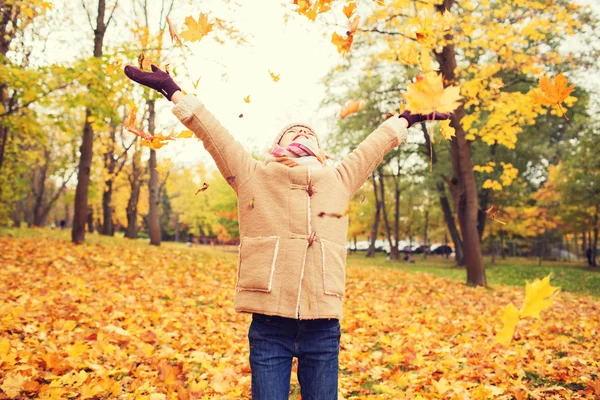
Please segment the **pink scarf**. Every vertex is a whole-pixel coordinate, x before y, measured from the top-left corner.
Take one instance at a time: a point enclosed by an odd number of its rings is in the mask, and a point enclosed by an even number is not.
[[[291,143],[286,147],[282,147],[277,144],[271,150],[265,161],[267,163],[274,162],[278,162],[288,166],[289,167],[294,167],[300,165],[306,166],[321,167],[325,166],[326,158],[328,158],[316,144],[315,142],[309,139],[300,138],[299,140]]]

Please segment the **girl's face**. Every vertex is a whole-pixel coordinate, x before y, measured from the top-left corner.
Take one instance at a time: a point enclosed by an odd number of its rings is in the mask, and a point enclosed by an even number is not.
[[[312,140],[318,147],[318,143],[315,134],[308,128],[301,126],[295,126],[288,129],[283,135],[279,143],[280,147],[287,147],[291,143],[296,141],[301,138],[306,139]]]

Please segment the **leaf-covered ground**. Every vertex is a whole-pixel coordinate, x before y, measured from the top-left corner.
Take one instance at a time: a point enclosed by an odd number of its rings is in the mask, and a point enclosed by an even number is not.
[[[167,399],[250,398],[250,374],[247,335],[251,315],[234,313],[233,302],[237,255],[172,245],[155,248],[123,240],[75,246],[65,241],[42,237],[30,238],[0,237],[0,398],[130,398]],[[511,301],[520,308],[524,297],[524,288],[496,286],[492,290],[469,288],[455,281],[424,274],[371,267],[348,267],[340,358],[340,398],[373,399],[433,398],[444,399],[530,399],[600,398],[600,301],[562,292],[549,309],[543,312],[541,320],[521,320],[510,348],[492,347],[495,333],[502,328],[502,308]],[[295,361],[292,376],[293,399],[299,398]]]

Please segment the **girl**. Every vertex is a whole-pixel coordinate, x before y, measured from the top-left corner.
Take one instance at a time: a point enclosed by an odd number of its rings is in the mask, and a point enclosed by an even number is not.
[[[406,111],[385,121],[336,167],[328,165],[315,132],[309,125],[298,123],[289,124],[275,138],[273,147],[265,162],[255,160],[214,117],[194,95],[184,96],[169,74],[152,64],[152,72],[143,72],[132,66],[125,67],[125,74],[134,81],[158,91],[175,104],[173,112],[186,127],[202,140],[204,146],[214,159],[219,170],[237,194],[240,236],[239,257],[234,307],[237,312],[252,313],[249,335],[252,397],[257,400],[288,400],[293,356],[298,358],[298,376],[303,400],[337,400],[338,386],[338,360],[341,332],[342,304],[345,293],[345,269],[348,217],[332,218],[327,214],[342,214],[353,196],[383,159],[384,155],[405,141],[408,127],[433,116],[413,115]],[[437,115],[435,119],[448,119],[447,115]]]

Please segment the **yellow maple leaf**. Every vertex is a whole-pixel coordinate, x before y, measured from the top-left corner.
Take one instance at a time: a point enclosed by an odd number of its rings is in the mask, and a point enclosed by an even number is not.
[[[197,21],[192,16],[187,16],[184,23],[187,27],[187,30],[181,33],[180,37],[187,41],[194,42],[199,41],[207,34],[211,32],[214,24],[208,22],[208,15],[201,12]]]
[[[20,374],[10,374],[5,376],[3,383],[0,387],[9,398],[16,398],[21,392],[25,383],[30,379]]]
[[[504,314],[502,318],[503,326],[502,330],[498,332],[494,340],[494,343],[498,343],[504,345],[502,346],[507,346],[511,343],[515,330],[520,318],[519,310],[511,303],[506,306],[504,310]]]
[[[560,291],[560,287],[554,287],[550,286],[550,280],[552,273],[541,280],[537,279],[532,282],[526,281],[526,294],[524,303],[521,309],[521,317],[527,317],[529,316],[540,319],[540,312],[549,307],[552,303],[555,295]]]
[[[461,99],[459,86],[443,87],[442,75],[432,71],[417,79],[417,82],[409,84],[406,93],[402,95],[406,100],[407,104],[407,108],[412,113],[426,115],[434,112],[447,113],[452,112],[460,106],[459,100]]]
[[[440,396],[441,396],[446,392],[451,389],[451,386],[446,379],[442,377],[439,381],[432,381],[432,384]]]
[[[250,103],[250,95],[249,95],[245,97],[244,100],[246,103]]]
[[[278,82],[280,78],[280,75],[277,75],[272,72],[269,70],[270,75],[274,82]]]
[[[350,19],[356,8],[356,3],[352,2],[344,6],[343,11],[343,12],[349,20]]]
[[[450,120],[442,120],[440,123],[440,131],[443,137],[447,140],[451,140],[451,138],[456,136],[455,134],[455,130],[454,128],[450,126]]]

